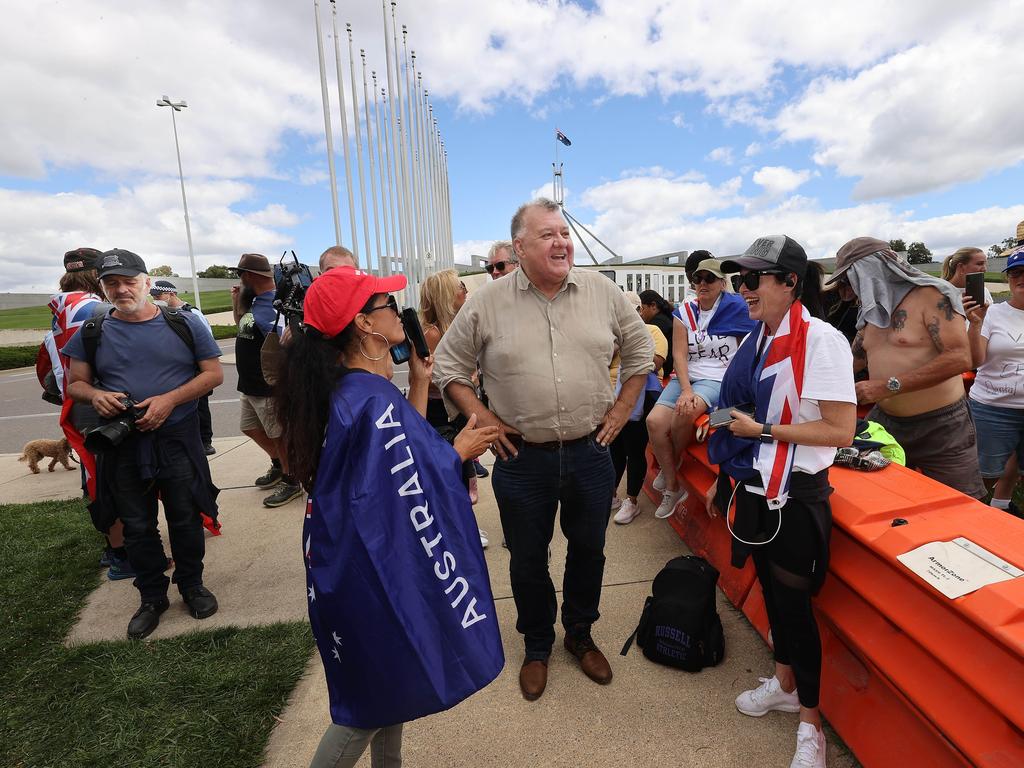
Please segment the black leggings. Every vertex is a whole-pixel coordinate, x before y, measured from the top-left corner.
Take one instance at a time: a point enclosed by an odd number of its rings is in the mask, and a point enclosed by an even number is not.
[[[636,497],[642,488],[647,471],[646,450],[649,438],[646,423],[647,416],[653,408],[660,393],[654,392],[645,392],[642,414],[638,421],[628,421],[611,444],[610,449],[615,471],[615,485],[617,489],[624,473],[627,473],[627,496]]]
[[[791,498],[782,509],[782,525],[776,538],[769,544],[754,548],[753,555],[758,580],[761,585],[773,638],[775,662],[793,667],[801,706],[808,708],[818,707],[819,701],[822,652],[818,628],[811,605],[812,577],[821,553],[820,536],[807,503]],[[776,513],[768,510],[762,496],[761,502],[769,537],[777,523]],[[824,502],[810,502],[810,506],[828,503]]]

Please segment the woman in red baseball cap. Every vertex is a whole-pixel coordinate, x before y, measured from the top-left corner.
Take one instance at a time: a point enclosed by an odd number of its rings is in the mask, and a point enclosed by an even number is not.
[[[501,671],[504,660],[487,570],[472,509],[462,481],[461,464],[480,455],[498,435],[495,428],[474,429],[474,418],[450,446],[424,418],[432,360],[410,359],[410,393],[408,401],[392,383],[390,348],[406,340],[397,302],[390,292],[406,287],[405,276],[380,277],[349,267],[338,267],[315,278],[304,299],[303,332],[294,335],[280,369],[276,399],[290,471],[309,492],[303,535],[309,617],[325,667],[332,719],[311,765],[315,768],[354,766],[369,745],[374,765],[399,766],[403,722],[449,708],[486,685]]]

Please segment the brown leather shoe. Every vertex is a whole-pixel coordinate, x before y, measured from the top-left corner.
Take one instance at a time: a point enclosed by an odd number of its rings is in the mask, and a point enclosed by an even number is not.
[[[565,648],[579,661],[582,671],[592,680],[603,685],[610,683],[613,675],[609,663],[604,655],[596,645],[589,634],[573,637],[566,635],[564,641]]]
[[[543,693],[546,686],[548,667],[547,662],[542,660],[534,660],[532,661],[525,661],[520,671],[519,680],[522,693],[525,699],[529,701],[537,700]]]

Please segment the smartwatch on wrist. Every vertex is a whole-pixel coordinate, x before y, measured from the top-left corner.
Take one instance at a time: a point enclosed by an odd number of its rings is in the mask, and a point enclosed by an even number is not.
[[[764,443],[768,443],[772,442],[774,438],[773,438],[771,433],[772,427],[771,423],[767,422],[763,424],[761,432],[759,439]]]

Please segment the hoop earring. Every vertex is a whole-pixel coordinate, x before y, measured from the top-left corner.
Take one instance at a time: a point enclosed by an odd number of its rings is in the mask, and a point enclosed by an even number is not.
[[[389,346],[387,339],[383,334],[371,331],[369,334],[360,338],[358,348],[359,353],[365,358],[371,361],[381,361],[387,354],[387,349]],[[378,336],[384,339],[385,345],[385,351],[382,355],[375,357],[368,355],[364,350],[363,345],[366,339],[371,336]]]

